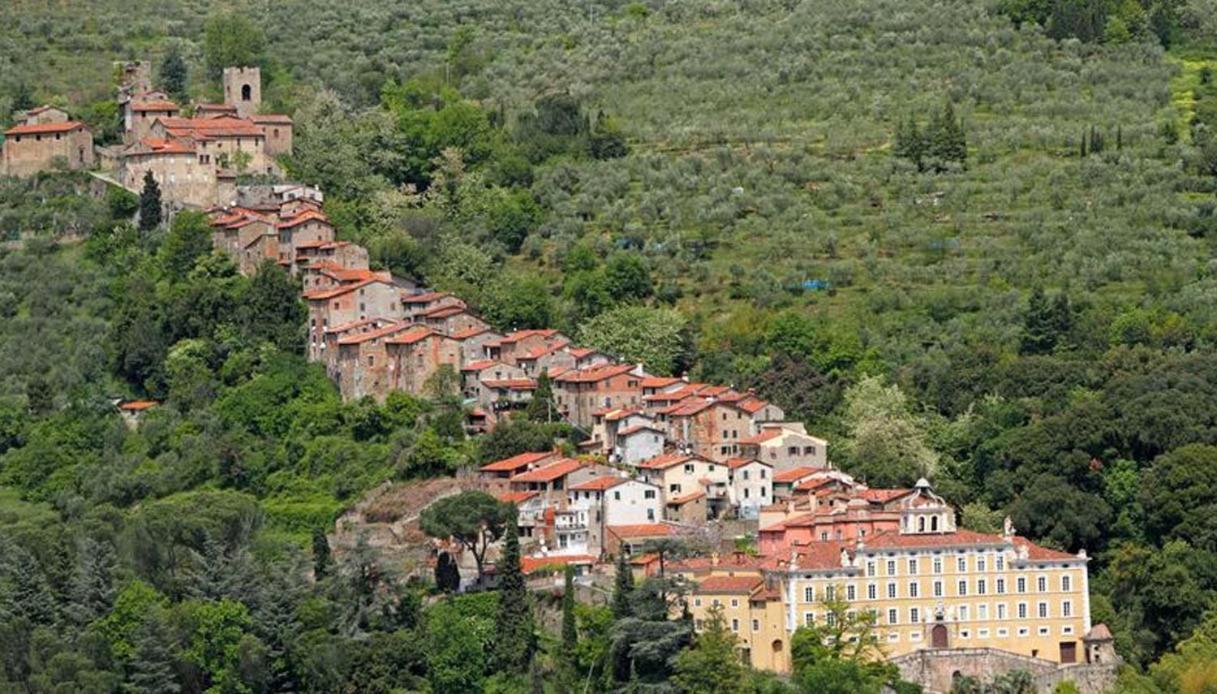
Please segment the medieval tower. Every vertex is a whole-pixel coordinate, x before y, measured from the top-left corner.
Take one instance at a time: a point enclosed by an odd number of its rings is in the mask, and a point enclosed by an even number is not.
[[[249,118],[258,112],[261,102],[261,86],[260,69],[256,67],[230,67],[224,69],[222,78],[225,103],[236,107],[238,116],[242,118]]]

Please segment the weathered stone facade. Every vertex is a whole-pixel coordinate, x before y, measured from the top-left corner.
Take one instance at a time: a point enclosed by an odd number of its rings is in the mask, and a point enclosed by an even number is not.
[[[972,677],[983,683],[991,682],[995,677],[1014,671],[1025,671],[1033,677],[1038,693],[1050,694],[1060,682],[1072,682],[1082,694],[1103,694],[1113,690],[1119,662],[1062,664],[1048,660],[1026,656],[994,648],[953,648],[949,649],[925,649],[903,655],[890,660],[900,671],[902,678],[921,685],[927,694],[949,693],[955,678]]]

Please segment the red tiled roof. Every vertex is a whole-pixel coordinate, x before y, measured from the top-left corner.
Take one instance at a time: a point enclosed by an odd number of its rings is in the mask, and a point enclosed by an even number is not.
[[[634,539],[669,536],[673,534],[674,526],[662,523],[652,523],[648,524],[616,525],[606,527],[608,531],[620,539]]]
[[[352,283],[329,289],[315,290],[303,293],[302,297],[309,301],[320,300],[325,300],[336,297],[367,286],[374,283],[390,284],[389,282],[379,279],[367,279]]]
[[[695,592],[699,594],[751,594],[753,590],[764,584],[761,575],[754,576],[709,576],[698,583]]]
[[[76,121],[64,121],[66,122],[46,123],[23,125],[18,125],[4,132],[5,136],[31,135],[70,132],[80,128],[84,127],[83,123]]]
[[[632,365],[623,364],[619,365],[603,365],[567,372],[555,377],[554,381],[569,383],[597,382],[628,373],[636,367]]]
[[[750,414],[754,414],[770,404],[769,402],[755,397],[752,397],[736,401],[734,404],[740,409],[744,410]]]
[[[500,340],[500,344],[510,344],[532,336],[551,337],[559,335],[559,331],[555,329],[532,329],[530,330],[520,330],[509,333]]]
[[[536,389],[538,385],[535,380],[528,378],[519,378],[517,379],[486,379],[481,382],[488,387],[496,389],[517,390],[532,390]]]
[[[507,503],[518,504],[536,496],[540,493],[536,491],[518,491],[514,492],[509,492],[501,494],[496,497],[500,502]]]
[[[152,153],[161,154],[195,154],[195,148],[180,140],[168,139],[146,138],[138,143],[148,150],[148,152],[130,152],[130,154]]]
[[[549,482],[566,476],[584,466],[583,462],[575,459],[565,458],[511,477],[509,482]]]
[[[628,479],[611,475],[604,475],[606,476],[597,477],[576,485],[570,487],[569,491],[603,491],[607,489],[629,481]]]
[[[534,557],[523,557],[520,559],[521,569],[524,573],[531,573],[550,566],[555,567],[564,566],[568,564],[594,564],[597,558],[590,555],[566,555],[564,556]]]
[[[490,463],[479,468],[480,471],[491,472],[512,471],[528,465],[555,456],[556,452],[528,452]]]
[[[822,468],[811,466],[801,466],[780,471],[774,473],[773,478],[773,482],[795,482],[813,474],[822,471]]]
[[[457,332],[452,334],[453,339],[463,340],[488,332],[492,332],[491,328],[487,326],[475,326]]]
[[[879,503],[884,503],[908,494],[912,492],[912,489],[863,489],[855,491],[858,497],[870,502]]]
[[[413,328],[413,325],[404,323],[396,323],[390,325],[371,330],[342,337],[337,340],[337,344],[342,345],[360,344],[372,340]]]
[[[661,455],[639,464],[638,468],[661,470],[665,469],[693,460],[703,460],[696,456],[683,454],[671,453]]]
[[[680,379],[672,377],[649,376],[643,379],[640,385],[644,388],[663,388],[678,382]]]
[[[421,326],[414,324],[411,330],[387,339],[385,344],[404,345],[408,345],[417,343],[431,336],[442,336],[426,326]]]
[[[423,292],[414,294],[405,294],[402,298],[403,303],[409,304],[416,303],[426,303],[452,296],[449,292]]]
[[[830,484],[839,480],[832,477],[814,477],[800,481],[797,484],[794,488],[798,491],[811,491]]]
[[[577,359],[581,359],[599,353],[599,350],[588,348],[573,347],[568,349],[569,353]]]
[[[818,570],[841,569],[841,549],[849,549],[845,543],[833,541],[824,542],[815,542],[799,548],[796,553],[796,561],[799,568],[804,569]],[[775,564],[786,565],[784,558],[774,557],[765,562],[771,566]]]
[[[420,315],[427,318],[445,318],[465,312],[465,307],[460,305],[443,305],[429,309]]]
[[[373,318],[367,318],[353,321],[335,326],[325,328],[324,333],[329,334],[338,333],[361,327],[366,325],[378,323],[385,320],[389,323],[395,323],[396,321],[380,317]]]
[[[763,461],[751,458],[735,458],[725,461],[729,469],[737,469],[744,466],[755,463],[771,468],[773,466]]]
[[[660,433],[664,433],[664,430],[655,425],[647,424],[638,424],[617,432],[617,437],[625,437],[644,431],[650,431]]]
[[[290,124],[293,122],[290,116],[283,114],[254,114],[249,119],[256,123],[283,124]]]
[[[485,359],[486,360],[481,360],[470,362],[461,368],[461,371],[468,371],[472,372],[481,371],[496,365],[507,366],[495,360]]]
[[[684,495],[666,500],[666,505],[679,506],[706,496],[705,492],[701,490],[697,490],[685,495]]]
[[[150,111],[175,111],[179,110],[179,105],[173,101],[165,100],[149,100],[147,101],[135,101],[131,102],[131,109],[134,111],[141,111],[145,112]]]
[[[763,430],[757,434],[740,440],[740,443],[746,445],[757,445],[780,437],[786,433],[784,430],[770,427]]]
[[[189,118],[165,117],[157,119],[166,129],[173,133],[188,136],[208,138],[213,137],[264,137],[263,131],[255,124],[250,121],[230,116],[221,116],[212,118]]]
[[[320,221],[329,224],[329,219],[324,213],[311,209],[307,209],[291,219],[278,223],[276,226],[281,229],[285,229],[294,227],[309,221]]]
[[[1007,542],[1002,536],[975,532],[968,530],[956,530],[955,532],[934,534],[901,534],[897,532],[884,532],[878,533],[865,540],[864,547],[868,549],[877,548],[902,548],[980,545],[1000,545]],[[1068,555],[1064,555],[1070,558],[1077,558]]]
[[[129,411],[142,411],[156,406],[160,404],[158,401],[150,400],[136,400],[119,403],[117,407],[122,410]]]
[[[1013,539],[1014,544],[1019,547],[1026,547],[1028,552],[1028,559],[1032,561],[1046,561],[1076,560],[1080,559],[1077,555],[1047,548],[1037,545],[1026,538],[1016,535]]]

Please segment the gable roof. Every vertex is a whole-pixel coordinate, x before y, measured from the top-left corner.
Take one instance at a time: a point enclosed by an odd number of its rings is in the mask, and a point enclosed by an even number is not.
[[[615,486],[626,483],[630,479],[611,475],[606,475],[593,478],[582,483],[569,487],[569,491],[603,491]]]
[[[635,367],[629,364],[621,364],[619,365],[601,365],[565,372],[553,378],[555,382],[570,383],[584,383],[597,382],[631,372]]]
[[[83,128],[84,124],[77,121],[65,121],[61,122],[20,125],[16,126],[5,131],[5,136],[33,135],[42,134],[63,133],[73,131],[79,128]]]
[[[821,472],[823,468],[811,466],[800,466],[773,473],[773,482],[796,482],[806,477],[816,473]]]
[[[326,215],[318,210],[309,209],[303,211],[291,219],[278,223],[276,226],[281,229],[286,229],[294,227],[309,221],[319,221],[328,224],[331,222]]]
[[[341,337],[337,341],[337,345],[353,345],[373,340],[413,328],[415,326],[405,323],[396,323],[390,325],[367,331],[357,333]]]
[[[389,282],[379,279],[366,279],[354,283],[348,284],[333,288],[309,291],[302,294],[303,298],[309,301],[326,300],[346,294],[374,283],[378,283],[389,285]]]
[[[514,476],[509,479],[510,482],[549,482],[566,476],[584,466],[584,462],[570,458],[564,458],[557,461]]]
[[[489,472],[511,471],[548,458],[557,455],[553,450],[546,452],[527,452],[503,459],[481,466],[478,470]]]
[[[735,594],[748,595],[763,584],[763,578],[757,574],[750,576],[710,576],[698,582],[694,592],[700,594]]]
[[[450,339],[426,326],[413,324],[411,330],[387,339],[385,344],[402,345],[412,345],[430,337],[434,337],[442,339]]]
[[[674,533],[674,526],[664,523],[651,523],[647,524],[613,525],[607,527],[608,532],[621,539],[640,539],[669,536]]]
[[[641,463],[637,466],[643,469],[664,470],[676,466],[692,460],[700,460],[704,462],[711,462],[694,455],[674,453],[668,453],[656,457]]]
[[[734,470],[751,464],[758,464],[763,466],[772,468],[772,465],[764,461],[753,458],[733,458],[726,461],[727,468]]]

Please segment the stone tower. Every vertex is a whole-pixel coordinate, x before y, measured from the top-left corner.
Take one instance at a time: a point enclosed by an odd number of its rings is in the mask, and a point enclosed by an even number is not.
[[[261,86],[260,69],[256,67],[230,67],[223,70],[223,81],[224,103],[235,106],[239,118],[248,118],[257,113],[261,103]]]

